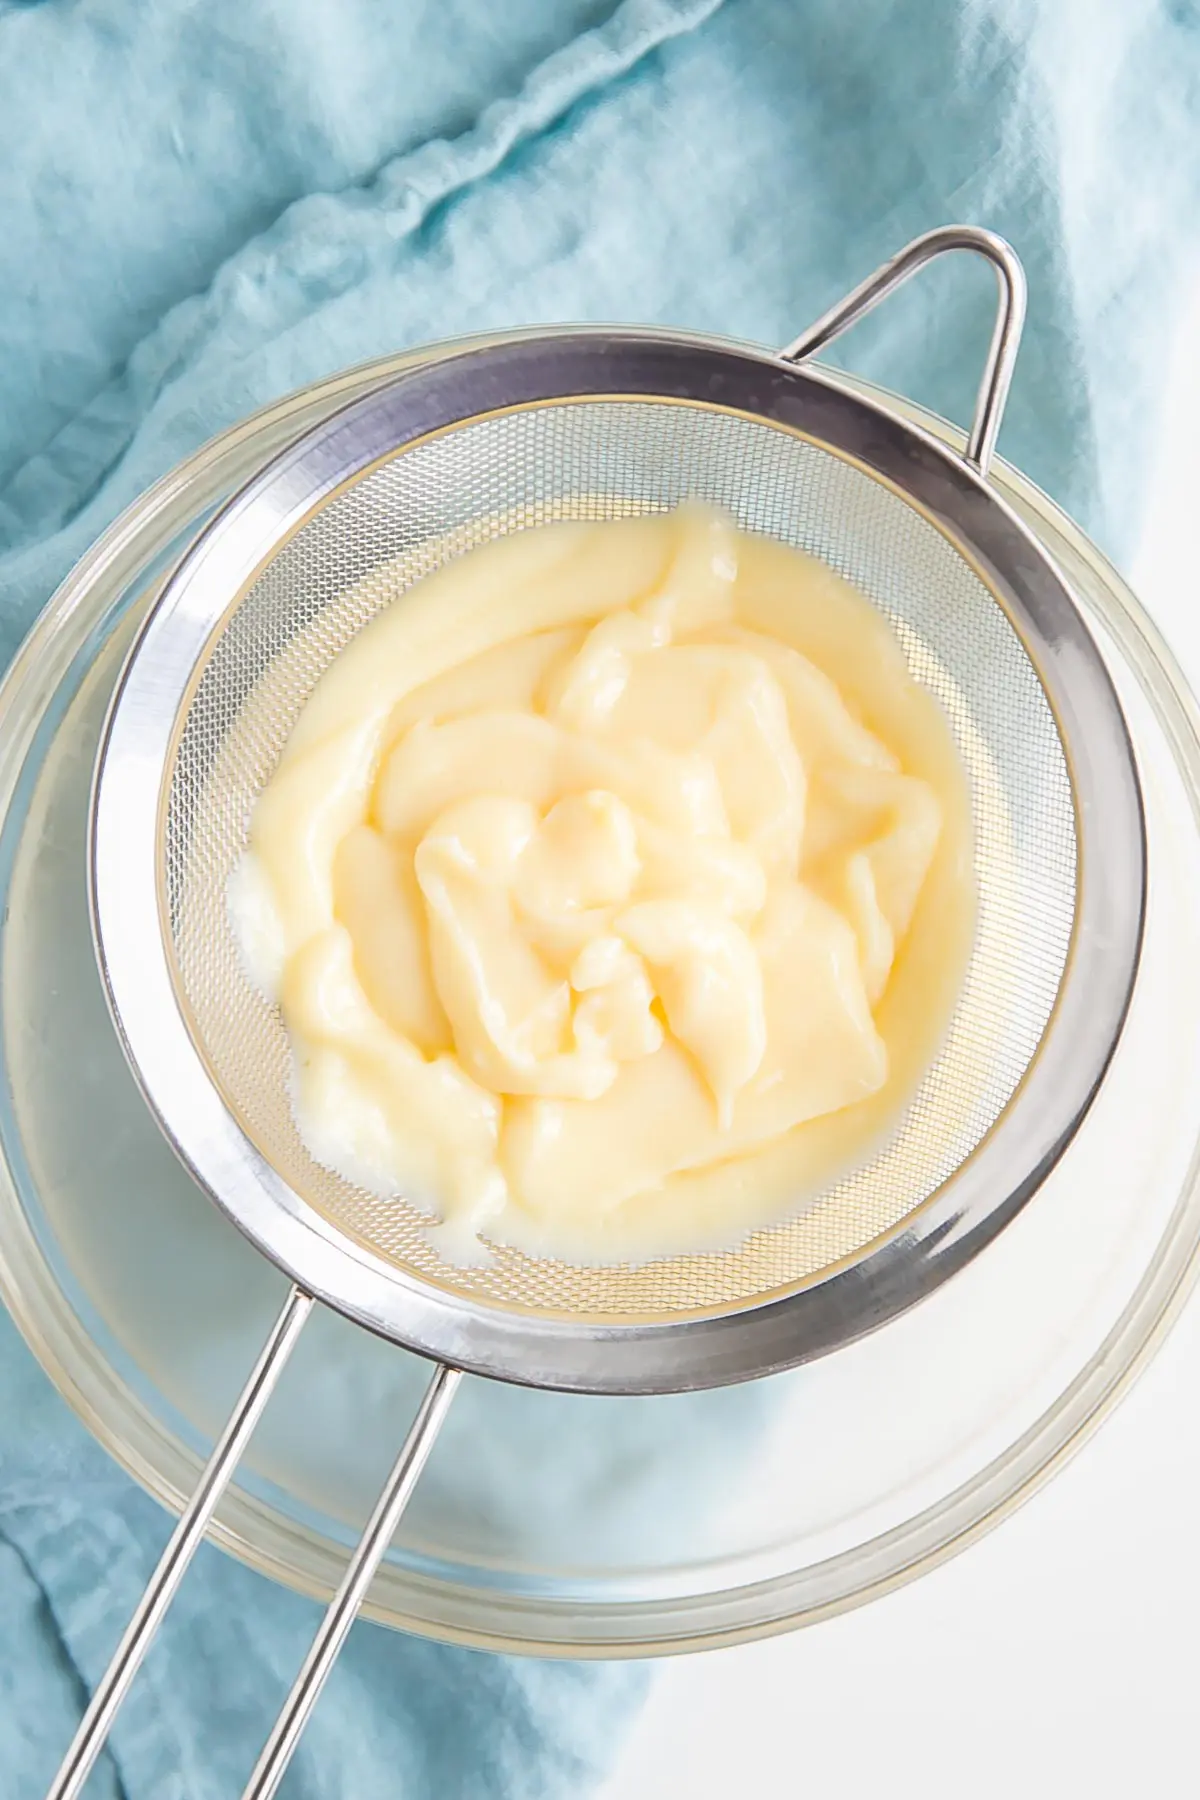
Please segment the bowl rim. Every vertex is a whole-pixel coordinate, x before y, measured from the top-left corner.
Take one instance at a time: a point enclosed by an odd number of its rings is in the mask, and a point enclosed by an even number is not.
[[[1163,1340],[1200,1271],[1200,1140],[1174,1210],[1132,1297],[1084,1368],[1025,1434],[966,1483],[902,1525],[828,1562],[715,1594],[584,1606],[575,1598],[558,1611],[550,1599],[491,1595],[489,1622],[481,1624],[472,1605],[456,1605],[454,1584],[397,1570],[407,1592],[404,1606],[372,1594],[364,1611],[376,1620],[426,1635],[494,1650],[587,1657],[656,1655],[738,1642],[805,1624],[858,1605],[934,1567],[996,1524],[1062,1467],[1120,1399]],[[199,486],[237,455],[250,456],[265,435],[294,436],[303,418],[427,355],[450,354],[460,343],[368,363],[288,396],[220,435],[151,488],[100,537],[47,604],[0,685],[0,810],[6,811],[43,708],[28,691],[39,682],[44,696],[56,690],[80,648],[71,624],[100,586],[117,593],[145,565],[144,546],[184,504],[193,518]],[[0,1168],[0,1190],[10,1228],[0,1235],[0,1293],[42,1367],[94,1436],[145,1487],[171,1511],[179,1512],[201,1461],[157,1419],[112,1366],[98,1367],[83,1354],[90,1339],[48,1266],[5,1165]],[[1171,653],[1117,572],[1058,507],[1015,470],[997,461],[992,476],[1065,562],[1079,566],[1099,589],[1106,627],[1151,694],[1200,821],[1200,712]],[[336,1545],[242,1490],[231,1490],[211,1533],[222,1546],[272,1578],[323,1598],[335,1587],[343,1562]],[[856,378],[826,372],[826,378],[867,393],[875,402],[911,415],[935,435],[961,444],[962,434],[910,403]],[[800,1593],[817,1569],[844,1574],[848,1563],[859,1572],[855,1582],[814,1603]]]

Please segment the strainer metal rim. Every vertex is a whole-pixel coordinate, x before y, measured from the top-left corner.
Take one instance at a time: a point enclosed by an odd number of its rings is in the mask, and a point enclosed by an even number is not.
[[[181,562],[146,619],[115,692],[98,759],[90,825],[89,887],[99,964],[118,1034],[152,1112],[195,1179],[251,1241],[311,1294],[392,1341],[457,1367],[539,1386],[608,1393],[678,1390],[756,1377],[817,1356],[874,1328],[915,1302],[976,1254],[1034,1193],[1087,1112],[1117,1042],[1135,979],[1145,900],[1145,844],[1140,791],[1130,738],[1108,673],[1061,574],[1016,515],[957,453],[870,401],[769,353],[730,343],[621,328],[554,333],[465,351],[435,366],[406,372],[343,409],[267,465],[212,522]],[[332,1227],[277,1175],[233,1119],[179,1011],[157,907],[164,781],[179,710],[207,641],[271,548],[355,474],[429,433],[502,408],[552,400],[615,397],[684,398],[739,411],[810,438],[897,488],[956,544],[1020,627],[1072,757],[1082,871],[1074,937],[1058,1002],[1028,1077],[967,1164],[898,1226],[842,1267],[776,1298],[709,1317],[630,1323],[550,1318],[454,1296],[386,1261]]]

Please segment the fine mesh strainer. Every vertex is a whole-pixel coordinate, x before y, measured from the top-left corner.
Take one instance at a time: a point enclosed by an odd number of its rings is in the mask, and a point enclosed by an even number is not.
[[[894,1316],[960,1267],[1015,1214],[1063,1152],[1095,1093],[1119,1035],[1137,967],[1145,889],[1145,851],[1136,767],[1116,696],[1063,577],[985,480],[1022,327],[1025,282],[1013,250],[989,232],[953,227],[919,238],[780,355],[648,331],[559,331],[464,352],[389,381],[317,427],[253,479],[196,540],[150,612],[118,685],[99,759],[92,811],[91,880],[97,952],[118,1029],[143,1092],[177,1152],[215,1201],[296,1284],[50,1792],[55,1800],[76,1794],[316,1298],[438,1364],[411,1432],[245,1793],[259,1800],[273,1793],[408,1499],[463,1370],[545,1387],[600,1393],[672,1391],[757,1377],[829,1351]],[[278,1014],[247,981],[227,914],[226,885],[244,846],[251,811],[316,680],[357,629],[432,569],[486,539],[554,520],[664,511],[689,498],[724,506],[743,527],[805,549],[849,579],[891,619],[916,677],[939,697],[959,744],[973,803],[979,926],[963,991],[942,1051],[889,1142],[795,1215],[726,1251],[595,1268],[501,1248],[484,1268],[441,1262],[413,1206],[360,1189],[314,1162],[290,1110],[288,1041]],[[931,257],[954,248],[982,253],[999,275],[999,312],[965,456],[803,364]]]

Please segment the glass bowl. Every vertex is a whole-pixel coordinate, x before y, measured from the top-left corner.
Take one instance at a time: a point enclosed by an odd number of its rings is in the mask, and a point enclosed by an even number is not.
[[[733,1641],[812,1621],[888,1590],[963,1546],[1045,1481],[1112,1405],[1173,1319],[1194,1274],[1200,1230],[1196,1093],[1200,1091],[1200,742],[1197,710],[1172,659],[1116,572],[1047,498],[1002,463],[993,477],[1067,571],[1105,653],[1130,720],[1146,792],[1151,887],[1146,949],[1123,1042],[1090,1117],[1050,1180],[996,1242],[930,1298],[868,1339],[782,1377],[707,1394],[630,1400],[561,1396],[467,1380],[365,1609],[379,1622],[480,1647],[568,1655],[653,1654]],[[84,886],[84,832],[91,767],[106,703],[132,631],[156,584],[217,505],[262,462],[326,412],[439,347],[362,366],[283,400],[212,442],[142,497],[93,547],[49,604],[0,689],[0,1292],[35,1354],[91,1431],[148,1491],[177,1512],[282,1300],[285,1283],[200,1194],[161,1139],[125,1067],[94,972]],[[415,1359],[322,1311],[310,1323],[212,1529],[216,1541],[269,1576],[327,1597],[406,1428],[427,1371]],[[955,432],[902,400],[865,390],[954,440]]]

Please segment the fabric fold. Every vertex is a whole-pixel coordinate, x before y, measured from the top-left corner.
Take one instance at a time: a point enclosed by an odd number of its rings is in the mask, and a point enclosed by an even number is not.
[[[355,215],[369,214],[392,246],[418,230],[436,206],[493,172],[522,141],[544,131],[580,100],[625,74],[650,52],[709,17],[721,0],[625,0],[604,23],[584,32],[536,66],[515,94],[488,101],[474,124],[452,139],[431,137],[339,191],[304,194],[221,264],[206,289],[178,302],[129,352],[123,366],[31,461],[17,468],[0,497],[0,551],[59,528],[81,502],[96,489],[173,373],[202,354],[229,315],[242,311],[253,324],[257,295],[272,291],[271,322],[276,331],[360,281],[368,264]]]

